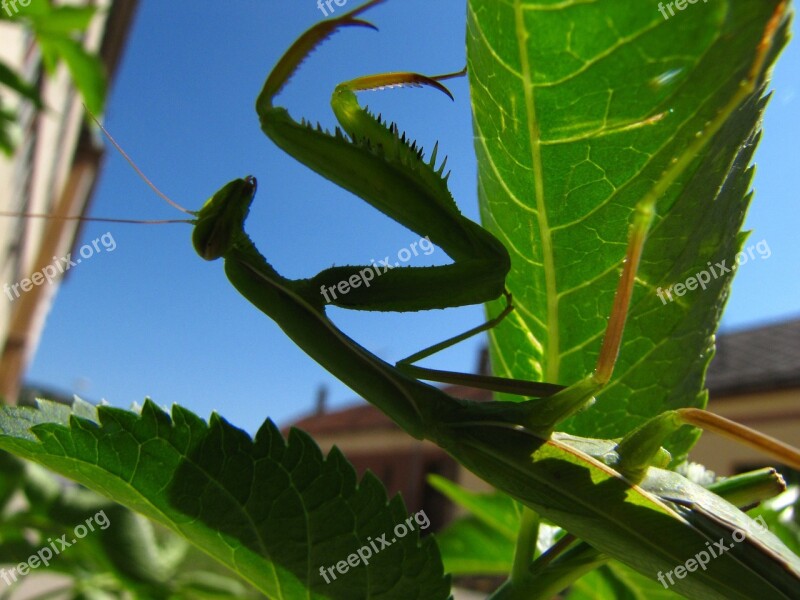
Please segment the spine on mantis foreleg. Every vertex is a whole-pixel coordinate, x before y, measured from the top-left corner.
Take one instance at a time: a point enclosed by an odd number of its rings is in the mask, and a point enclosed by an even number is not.
[[[308,123],[293,120],[286,109],[274,106],[273,100],[309,53],[338,29],[350,26],[373,26],[355,17],[380,2],[371,2],[336,19],[324,21],[303,34],[284,55],[267,78],[256,104],[262,130],[283,150],[324,177],[357,195],[388,216],[441,248],[454,260],[454,264],[430,267],[393,268],[389,265],[346,266],[328,269],[305,281],[309,295],[315,292],[319,302],[353,309],[407,311],[475,304],[498,298],[504,291],[506,276],[510,268],[510,258],[504,245],[487,231],[461,214],[448,190],[444,162],[437,166],[437,148],[428,160],[424,159],[422,150],[400,133],[395,125],[389,125],[358,105],[355,91],[406,85],[434,87],[452,97],[438,79],[417,74],[401,72],[363,77],[338,85],[333,95],[332,106],[342,128],[330,133]],[[356,277],[360,284],[341,296],[335,293],[336,284]]]

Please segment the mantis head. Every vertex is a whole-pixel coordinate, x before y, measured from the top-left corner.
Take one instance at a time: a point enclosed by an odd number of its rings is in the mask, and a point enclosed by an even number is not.
[[[237,235],[242,232],[244,223],[255,195],[257,185],[255,177],[250,176],[229,182],[213,195],[196,214],[196,219],[192,238],[194,247],[200,256],[206,260],[215,260],[223,256],[231,247],[235,241]]]

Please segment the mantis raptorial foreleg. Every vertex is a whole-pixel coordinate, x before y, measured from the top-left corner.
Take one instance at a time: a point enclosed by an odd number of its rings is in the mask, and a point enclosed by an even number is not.
[[[379,276],[374,276],[374,266],[345,266],[328,269],[305,281],[296,283],[307,301],[319,306],[328,303],[352,309],[406,311],[474,304],[497,298],[503,293],[510,262],[506,249],[493,235],[461,214],[447,188],[444,162],[437,167],[437,148],[433,150],[430,160],[423,159],[422,150],[400,133],[395,125],[388,125],[359,106],[354,92],[396,86],[429,86],[451,95],[440,82],[459,73],[432,77],[406,72],[366,76],[341,84],[335,89],[331,103],[342,129],[332,134],[310,124],[293,120],[286,109],[274,105],[274,99],[309,53],[341,27],[375,27],[356,17],[384,0],[375,0],[338,18],[327,20],[313,27],[297,40],[279,61],[266,81],[256,103],[262,129],[276,144],[298,160],[335,183],[357,195],[388,216],[436,244],[454,260],[454,264],[422,268],[382,268]],[[353,288],[345,295],[323,293],[352,277],[363,278],[371,276],[370,285]]]

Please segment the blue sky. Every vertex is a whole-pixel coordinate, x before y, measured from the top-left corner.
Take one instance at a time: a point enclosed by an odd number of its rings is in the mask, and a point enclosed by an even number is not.
[[[144,171],[169,197],[194,210],[227,181],[249,174],[259,177],[259,192],[246,228],[280,273],[293,277],[308,276],[334,264],[364,264],[396,253],[419,238],[283,154],[260,131],[252,104],[271,66],[299,34],[322,17],[314,0],[243,0],[221,3],[143,0],[108,106],[105,124]],[[149,396],[165,407],[177,402],[205,417],[214,409],[243,429],[253,432],[268,414],[281,425],[311,410],[318,385],[329,385],[332,407],[349,403],[355,396],[290,342],[274,323],[252,307],[226,282],[221,261],[206,264],[191,249],[189,225],[134,226],[87,223],[81,245],[109,232],[117,246],[113,251],[97,252],[72,270],[57,297],[27,379],[123,407]],[[797,157],[800,50],[795,40],[785,51],[773,75],[774,95],[766,113],[764,137],[757,152],[756,196],[747,221],[753,243],[765,238],[772,252],[769,259],[752,261],[739,270],[723,320],[723,329],[736,329],[800,315],[796,203],[800,180]],[[402,0],[381,5],[367,15],[381,31],[351,30],[338,34],[311,57],[280,98],[293,114],[334,125],[328,101],[335,84],[359,75],[390,70],[414,70],[429,74],[458,70],[464,65],[465,0]],[[432,90],[395,90],[367,95],[361,100],[394,120],[429,150],[437,139],[449,159],[451,190],[465,215],[477,219],[476,175],[467,84],[463,79],[449,83],[455,102]],[[348,334],[386,360],[393,361],[468,328],[484,319],[481,306],[414,314],[331,312],[335,320]],[[148,190],[119,155],[109,150],[91,214],[145,219],[182,217]],[[479,340],[473,340],[432,359],[430,365],[462,371],[474,368]],[[415,265],[447,262],[440,250],[412,260]],[[358,4],[352,0],[340,12]]]

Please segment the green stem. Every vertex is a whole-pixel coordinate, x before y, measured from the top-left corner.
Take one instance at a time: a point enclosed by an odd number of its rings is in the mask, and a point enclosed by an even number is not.
[[[521,517],[521,524],[518,534],[512,571],[510,578],[513,585],[523,584],[529,576],[528,572],[529,568],[535,557],[536,549],[538,540],[540,519],[537,513],[528,507],[524,507]]]
[[[586,574],[608,562],[608,557],[584,542],[578,541],[572,535],[568,534],[528,566],[523,579],[515,573],[497,590],[490,596],[489,600],[550,600]],[[515,570],[518,563],[515,558]]]

